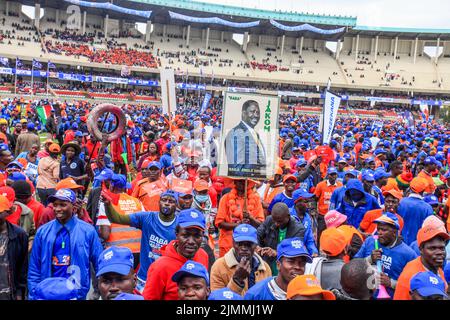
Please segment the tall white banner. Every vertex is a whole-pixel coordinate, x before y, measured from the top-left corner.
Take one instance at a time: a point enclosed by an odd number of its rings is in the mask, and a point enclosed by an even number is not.
[[[325,97],[325,101],[323,111],[323,143],[329,143],[331,139],[333,130],[336,120],[341,100],[341,97],[334,94],[328,91],[327,90]]]
[[[163,114],[170,114],[176,111],[176,101],[175,86],[174,69],[160,69],[161,87],[161,96],[162,108]]]

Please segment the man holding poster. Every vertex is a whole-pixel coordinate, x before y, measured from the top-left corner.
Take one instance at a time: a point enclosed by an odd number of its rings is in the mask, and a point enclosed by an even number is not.
[[[232,93],[234,94],[227,94],[224,115],[223,135],[225,138],[223,143],[224,151],[221,155],[219,174],[232,177],[243,177],[264,179],[268,176],[273,175],[275,158],[278,112],[278,97],[266,97],[254,95],[242,94]],[[236,107],[240,109],[240,118],[237,117]]]

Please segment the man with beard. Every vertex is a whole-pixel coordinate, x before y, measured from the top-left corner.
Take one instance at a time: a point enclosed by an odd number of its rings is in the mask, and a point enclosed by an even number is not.
[[[209,283],[209,277],[207,269],[200,263],[194,261],[188,260],[182,267],[180,270],[175,273],[172,277],[172,281],[177,282],[178,292],[178,300],[207,300],[210,294]]]
[[[445,284],[445,278],[443,270],[443,266],[446,255],[445,246],[450,237],[443,225],[428,225],[418,230],[417,239],[420,251],[420,256],[407,264],[400,275],[397,284],[394,296],[394,300],[411,300],[410,289],[410,282],[413,276],[419,272],[430,271],[437,276],[441,277]]]
[[[208,267],[208,258],[207,254],[201,247],[205,230],[205,218],[198,210],[192,209],[181,211],[178,217],[178,224],[175,231],[177,240],[173,240],[161,249],[162,256],[150,266],[143,295],[146,300],[178,300],[178,291],[177,284],[172,280],[172,276],[182,267],[184,263],[190,260],[200,263],[206,268]]]
[[[278,276],[274,277],[270,277],[263,280],[254,285],[245,295],[244,300],[286,300],[286,293],[288,285],[296,276],[304,274],[306,263],[312,263],[312,258],[308,253],[300,238],[289,238],[282,241],[277,248],[277,262]]]
[[[138,281],[137,288],[141,293],[146,283],[149,268],[155,261],[161,257],[161,248],[176,238],[176,234],[177,218],[175,214],[177,201],[175,193],[169,190],[161,195],[159,203],[160,208],[159,212],[142,212],[125,215],[118,213],[112,204],[112,200],[107,193],[102,192],[102,199],[105,206],[105,212],[110,222],[130,226],[142,230],[140,257],[140,267],[137,276]]]
[[[415,252],[399,238],[399,225],[397,217],[394,214],[387,212],[375,221],[377,228],[377,236],[371,236],[366,239],[360,250],[355,256],[355,258],[366,258],[368,262],[375,266],[380,260],[383,267],[383,273],[380,274],[380,282],[387,290],[388,294],[392,297],[397,284],[397,280],[405,266],[416,257]],[[377,240],[379,245],[376,244]]]
[[[98,263],[99,269],[96,275],[98,279],[98,287],[101,298],[101,300],[113,300],[120,299],[120,296],[124,294],[133,295],[135,300],[143,300],[143,297],[136,290],[137,278],[133,267],[134,259],[131,250],[125,247],[117,247],[113,246],[103,251],[100,255]],[[132,300],[128,298],[127,300]]]
[[[35,288],[44,279],[50,277],[64,277],[73,283],[79,284],[78,295],[78,299],[84,300],[91,286],[90,269],[92,264],[96,272],[98,265],[98,258],[102,250],[101,244],[95,228],[91,225],[77,218],[74,214],[74,205],[76,201],[76,193],[69,189],[60,189],[57,193],[48,199],[50,203],[53,203],[56,219],[39,228],[35,237],[31,254],[28,273],[28,281],[29,299],[34,300]]]

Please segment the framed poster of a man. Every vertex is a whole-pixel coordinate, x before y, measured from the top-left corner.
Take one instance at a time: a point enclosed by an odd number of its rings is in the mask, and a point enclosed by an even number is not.
[[[226,92],[224,99],[222,129],[219,152],[218,173],[221,176],[225,176],[238,178],[266,179],[274,174],[277,155],[278,127],[279,97],[245,93],[234,93]]]

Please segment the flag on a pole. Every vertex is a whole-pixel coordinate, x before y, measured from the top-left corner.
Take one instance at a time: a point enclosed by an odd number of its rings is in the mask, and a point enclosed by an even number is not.
[[[38,69],[38,70],[42,69],[43,65],[38,61],[34,59],[32,61],[32,66],[34,69]]]
[[[341,97],[330,92],[326,91],[325,97],[325,101],[323,109],[323,125],[322,140],[323,144],[327,144],[330,142],[335,123],[337,116],[341,100]]]
[[[23,67],[23,62],[18,58],[16,58],[16,68],[20,68]]]
[[[210,93],[206,93],[203,101],[201,109],[201,113],[204,113],[209,105],[209,103],[211,99],[212,95]]]
[[[48,69],[56,69],[56,65],[53,63],[49,61],[48,64]]]
[[[51,105],[38,105],[36,109],[38,116],[42,124],[45,124],[47,119],[48,118],[49,118],[51,113],[52,107]]]
[[[5,57],[0,57],[0,64],[6,67],[9,67],[9,59]]]

